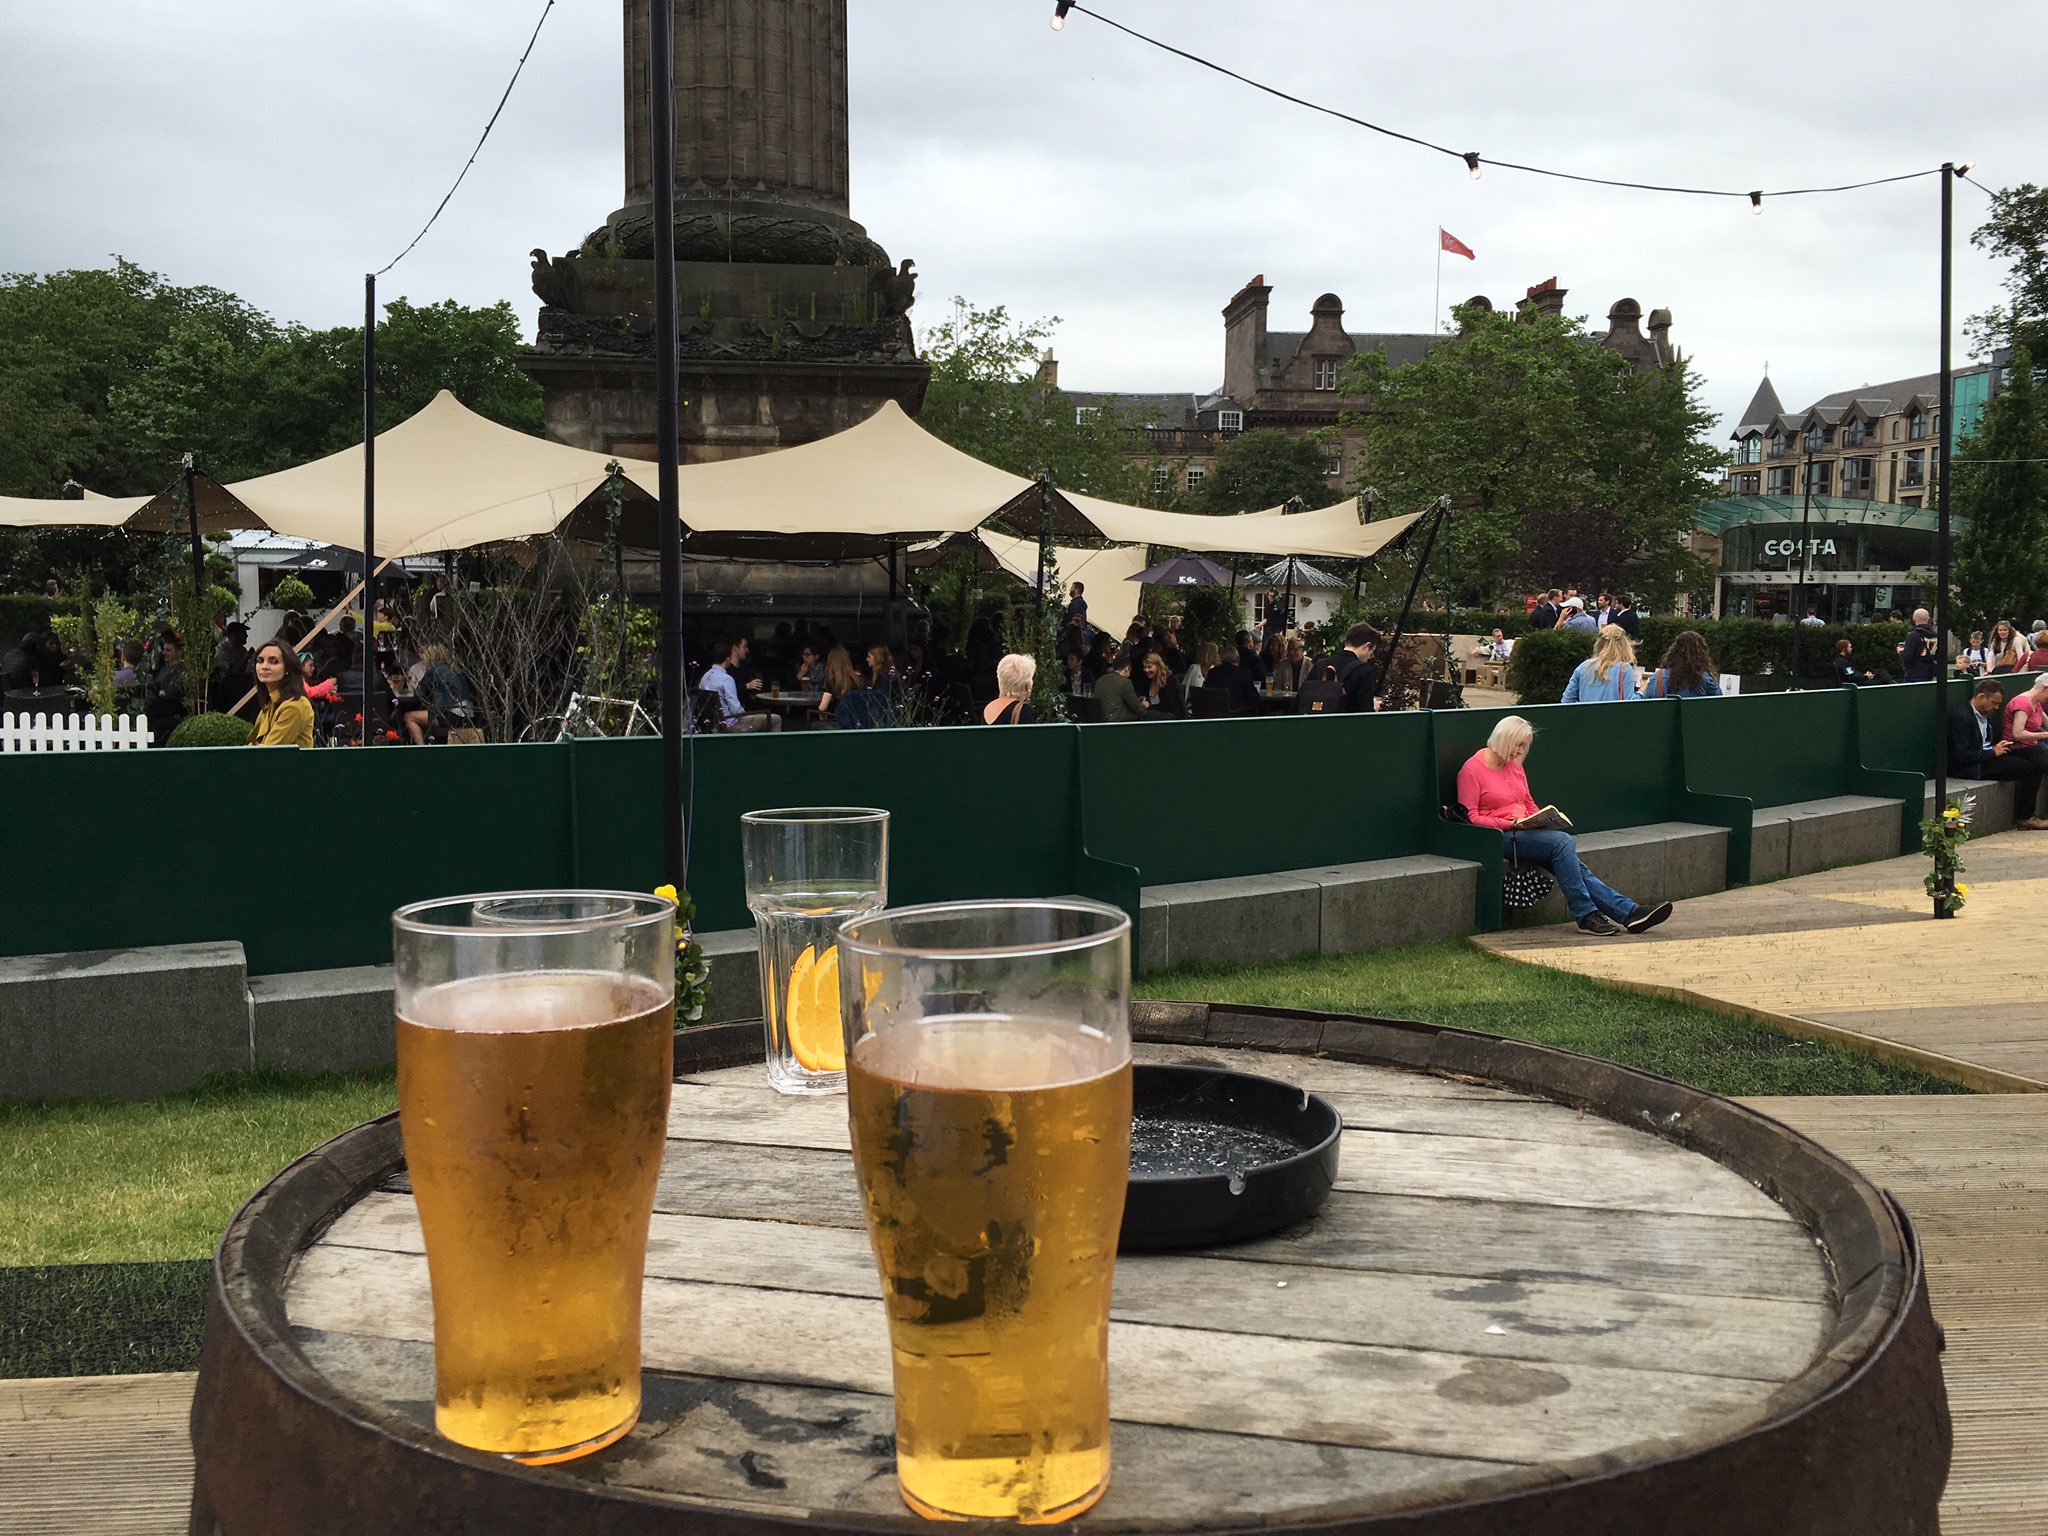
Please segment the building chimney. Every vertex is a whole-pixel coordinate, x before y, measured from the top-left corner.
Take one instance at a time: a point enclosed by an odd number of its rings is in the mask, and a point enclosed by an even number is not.
[[[1035,382],[1048,389],[1058,389],[1058,362],[1052,350],[1048,349],[1041,358],[1036,371]]]
[[[1558,286],[1556,277],[1552,276],[1528,289],[1524,301],[1532,305],[1538,313],[1562,316],[1567,290]]]
[[[1225,329],[1225,358],[1223,392],[1247,410],[1255,407],[1267,339],[1267,310],[1272,290],[1259,273],[1233,296],[1222,311]]]

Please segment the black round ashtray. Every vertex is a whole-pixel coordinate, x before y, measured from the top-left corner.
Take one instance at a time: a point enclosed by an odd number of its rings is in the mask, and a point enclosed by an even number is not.
[[[1306,1218],[1320,1208],[1335,1182],[1342,1118],[1327,1100],[1299,1087],[1271,1079],[1203,1066],[1137,1065],[1133,1077],[1134,1115],[1129,1184],[1119,1243],[1122,1250],[1157,1250],[1233,1243],[1264,1235]]]

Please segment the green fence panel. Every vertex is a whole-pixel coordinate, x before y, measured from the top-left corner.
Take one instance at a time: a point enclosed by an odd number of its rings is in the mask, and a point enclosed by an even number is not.
[[[807,805],[872,805],[891,811],[891,904],[937,900],[1102,893],[1094,871],[1079,869],[1074,727],[1046,726],[995,729],[902,729],[706,737],[695,744],[689,880],[702,930],[747,927],[739,816],[750,809]],[[660,742],[613,742],[578,751],[579,845],[585,850],[584,877],[594,883],[658,880],[661,853],[658,824],[643,831],[612,817],[613,806],[660,801]]]
[[[1915,771],[1863,766],[1854,717],[1859,690],[1842,688],[1680,701],[1687,784],[1698,790],[1742,796],[1761,809],[1846,794],[1894,799],[1900,806],[1900,852],[1907,851],[1916,841],[1924,791],[1924,776]]]
[[[1930,682],[1854,689],[1856,729],[1862,764],[1867,768],[1901,770],[1920,774],[1925,780],[1932,777],[1935,765],[1934,687]],[[1951,715],[1968,707],[1975,680],[1950,679],[1948,705]],[[2031,687],[2038,673],[2000,675],[1994,680],[2002,687],[2006,701]]]
[[[9,917],[0,944],[9,955],[240,939],[252,972],[259,974],[387,962],[390,956],[389,914],[405,902],[473,891],[567,884],[575,879],[566,827],[567,754],[549,748],[480,746],[441,750],[297,751],[224,748],[0,755],[0,806],[4,806]]]
[[[1079,726],[1086,845],[1090,853],[1134,868],[1145,886],[1265,873],[1417,854],[1427,850],[1427,820],[1435,813],[1427,771],[1427,716],[1413,711],[1377,715],[1291,716],[1256,719],[1143,722]]]

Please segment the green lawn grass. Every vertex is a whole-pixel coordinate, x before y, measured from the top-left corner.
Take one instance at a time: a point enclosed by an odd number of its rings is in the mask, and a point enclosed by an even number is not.
[[[1584,1053],[1654,1072],[1724,1096],[1950,1093],[1968,1090],[1915,1068],[1888,1063],[1847,1048],[1794,1037],[1717,1012],[1635,993],[1586,978],[1500,959],[1461,942],[1451,942],[1337,957],[1312,957],[1260,967],[1184,967],[1142,978],[1135,993],[1144,998],[1232,1002],[1420,1021],[1515,1037]]]
[[[0,1106],[0,1267],[209,1258],[229,1218],[257,1187],[297,1157],[339,1132],[395,1108],[395,1079],[389,1075],[302,1079],[271,1076],[244,1077],[153,1101]]]

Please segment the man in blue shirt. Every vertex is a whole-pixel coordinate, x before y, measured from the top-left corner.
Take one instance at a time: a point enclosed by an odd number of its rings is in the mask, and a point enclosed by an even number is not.
[[[764,712],[747,713],[741,703],[739,689],[730,669],[746,661],[748,642],[743,638],[732,640],[717,640],[711,647],[711,665],[706,668],[700,680],[700,689],[718,699],[721,728],[731,731],[746,732],[781,729],[781,718]]]
[[[1563,617],[1558,627],[1564,630],[1597,635],[1600,625],[1586,611],[1582,600],[1575,597],[1566,599],[1563,610]]]

